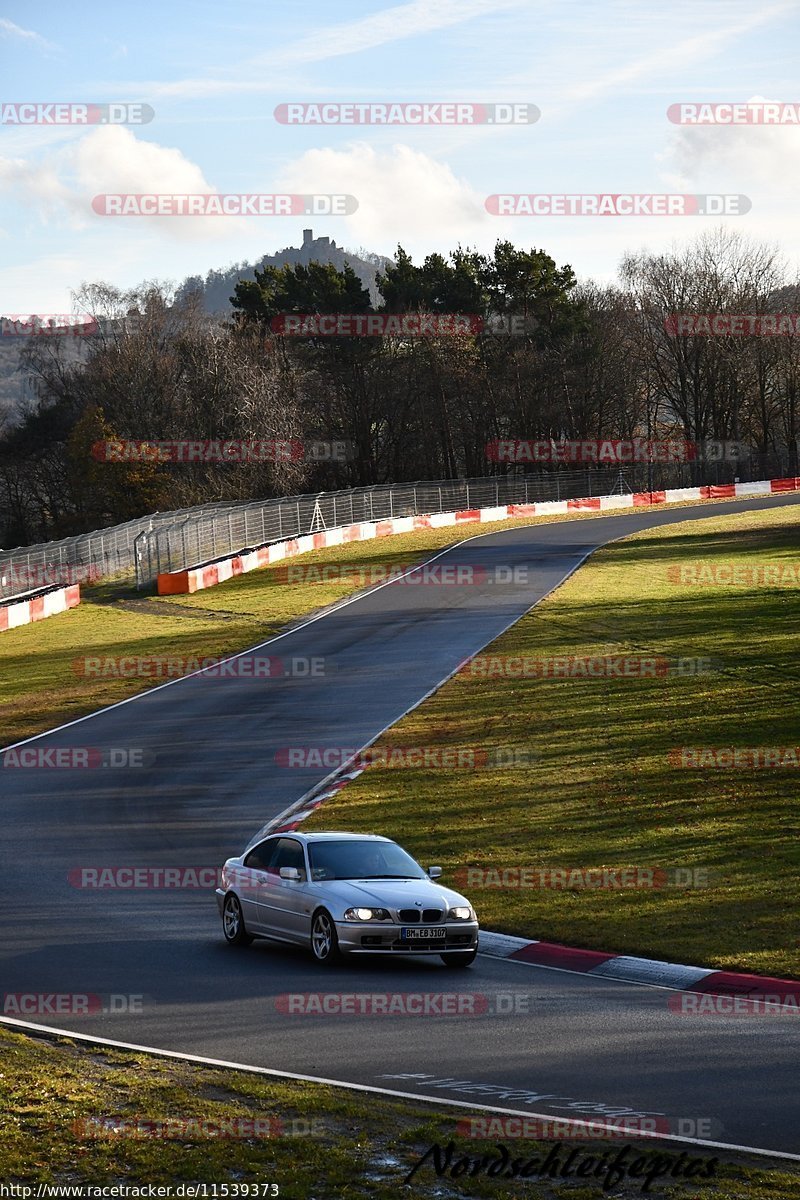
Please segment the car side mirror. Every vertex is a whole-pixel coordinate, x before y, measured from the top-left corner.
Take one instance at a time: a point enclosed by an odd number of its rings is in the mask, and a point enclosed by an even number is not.
[[[431,879],[436,879],[442,876],[442,868],[439,866],[430,866],[427,873]]]
[[[294,867],[281,867],[279,873],[281,879],[283,879],[294,882],[298,882],[301,878],[301,874],[298,868]]]

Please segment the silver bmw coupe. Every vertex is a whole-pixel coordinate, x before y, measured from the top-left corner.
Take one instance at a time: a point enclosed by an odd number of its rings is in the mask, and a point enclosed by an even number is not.
[[[247,945],[257,936],[309,947],[319,964],[333,964],[342,954],[438,955],[448,967],[465,967],[472,963],[477,952],[479,926],[475,913],[467,898],[437,882],[442,869],[432,866],[426,871],[396,843],[384,837],[341,832],[283,832],[267,836],[239,857],[225,861],[216,895],[226,940],[233,945]]]

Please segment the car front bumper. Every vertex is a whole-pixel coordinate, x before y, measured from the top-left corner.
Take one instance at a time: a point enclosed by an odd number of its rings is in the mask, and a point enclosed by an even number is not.
[[[435,955],[454,952],[471,952],[477,948],[479,928],[478,922],[448,922],[444,924],[445,936],[429,940],[404,939],[401,935],[403,928],[409,927],[387,922],[366,922],[357,924],[351,921],[335,921],[339,948],[343,953],[352,954],[362,953],[379,954]]]

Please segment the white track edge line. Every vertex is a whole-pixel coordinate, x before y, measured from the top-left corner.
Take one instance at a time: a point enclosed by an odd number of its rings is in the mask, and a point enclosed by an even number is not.
[[[584,1127],[592,1118],[571,1118],[539,1113],[528,1110],[517,1110],[472,1103],[435,1096],[424,1096],[414,1093],[278,1070],[167,1050],[114,1040],[88,1034],[76,1034],[50,1026],[33,1024],[0,1015],[0,1023],[53,1036],[66,1036],[72,1040],[144,1053],[177,1060],[279,1078],[407,1099],[430,1104],[439,1104],[476,1111],[492,1112],[553,1122],[567,1123]],[[674,1142],[683,1145],[694,1145],[784,1160],[800,1162],[800,1155],[731,1143],[727,1143],[648,1131],[636,1131],[632,1138],[637,1139]],[[607,1125],[592,1120],[591,1123],[619,1135],[619,1126]]]

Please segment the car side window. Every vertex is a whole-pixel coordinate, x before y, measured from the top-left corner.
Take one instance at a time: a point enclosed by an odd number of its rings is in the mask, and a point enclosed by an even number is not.
[[[251,850],[244,860],[244,866],[251,869],[266,871],[270,865],[270,861],[277,851],[277,844],[278,838],[262,843]]]
[[[301,843],[291,838],[281,837],[278,841],[276,853],[270,859],[269,868],[271,873],[279,874],[281,867],[296,867],[301,873],[301,878],[305,878],[305,865],[303,849]]]

